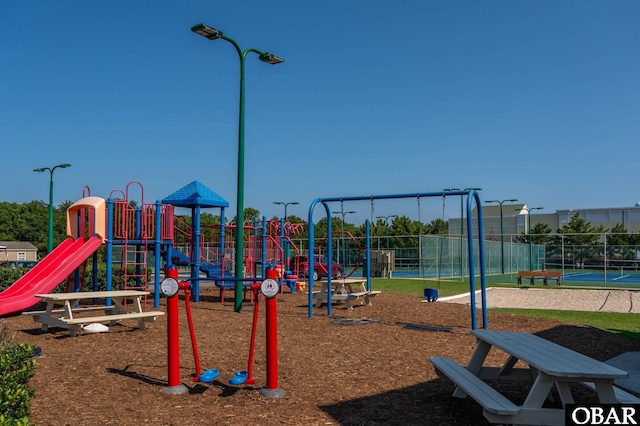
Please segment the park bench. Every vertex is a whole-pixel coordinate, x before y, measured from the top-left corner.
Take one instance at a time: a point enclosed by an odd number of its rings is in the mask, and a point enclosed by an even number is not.
[[[47,331],[49,326],[58,327],[69,330],[70,335],[75,336],[78,331],[86,324],[108,322],[112,325],[118,320],[133,320],[137,321],[139,329],[145,330],[145,322],[151,322],[165,313],[161,311],[143,311],[141,299],[151,293],[144,291],[127,290],[123,291],[99,291],[41,294],[36,295],[46,302],[46,309],[42,311],[33,311],[23,312],[23,315],[31,316],[35,322],[41,323],[41,331]],[[87,306],[82,306],[80,301],[96,301],[93,299],[110,299],[113,305],[101,304],[95,304]],[[82,316],[83,313],[101,311],[105,314]],[[126,302],[130,302],[129,307]]]
[[[535,284],[535,279],[543,279],[543,285],[547,285],[549,279],[556,280],[556,285],[561,285],[562,274],[561,272],[545,271],[519,271],[517,275],[517,283],[522,285],[522,278],[530,278],[530,284],[533,285]]]
[[[430,358],[439,377],[445,376],[455,383],[456,389],[452,396],[459,398],[471,397],[483,407],[483,416],[492,423],[518,425],[564,425],[565,409],[544,406],[551,389],[555,387],[563,407],[575,403],[573,391],[574,385],[580,384],[596,391],[599,404],[615,404],[638,403],[638,398],[613,385],[615,380],[629,378],[629,373],[607,364],[532,334],[521,332],[497,331],[483,329],[470,331],[476,339],[476,348],[467,366],[461,365],[451,358]],[[526,397],[519,406],[487,383],[495,380],[516,380],[528,384],[529,389]],[[493,347],[509,355],[502,366],[485,365],[486,359]],[[529,367],[517,367],[519,361]]]
[[[366,287],[366,279],[350,278],[336,279],[332,280],[332,302],[344,301],[348,310],[353,310],[353,302],[363,299],[363,305],[371,306],[370,299],[380,294],[380,291],[368,291]],[[328,301],[328,286],[326,281],[322,281],[322,291],[313,291],[313,297],[316,307],[320,307],[322,303]]]
[[[519,413],[520,408],[484,381],[451,358],[429,358],[434,367],[437,374],[446,376],[468,395],[482,406],[486,417],[488,412],[498,416],[514,416]]]

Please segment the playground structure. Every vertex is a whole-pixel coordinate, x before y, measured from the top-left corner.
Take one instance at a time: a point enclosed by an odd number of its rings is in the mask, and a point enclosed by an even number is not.
[[[233,287],[239,280],[247,291],[251,288],[251,278],[256,278],[269,263],[284,272],[288,250],[299,251],[288,236],[300,233],[300,226],[279,221],[257,221],[252,225],[244,224],[243,231],[246,235],[244,251],[245,276],[237,278],[233,276],[235,252],[230,234],[237,229],[237,224],[225,225],[224,215],[228,202],[196,180],[160,201],[148,204],[144,199],[144,189],[139,181],[130,181],[124,190],[113,190],[107,199],[91,196],[88,186],[83,188],[83,197],[67,209],[67,233],[69,237],[11,286],[0,294],[0,315],[21,311],[39,302],[35,294],[49,293],[66,280],[68,291],[82,291],[89,258],[92,263],[92,292],[100,288],[98,273],[98,248],[105,244],[106,275],[103,289],[110,291],[115,289],[149,291],[151,279],[155,289],[159,288],[160,274],[164,267],[175,264],[189,267],[192,284],[194,301],[199,301],[199,287],[201,279],[213,281],[220,289],[222,298],[224,289]],[[220,210],[220,224],[208,232],[209,241],[205,241],[200,222],[201,211],[205,208],[216,208]],[[279,284],[286,284],[295,292],[297,277],[283,274],[278,277]],[[175,208],[191,208],[191,222],[175,214]],[[140,188],[140,201],[133,200],[131,194],[136,187]],[[154,307],[160,306],[160,291],[154,291]]]
[[[326,213],[327,221],[327,231],[328,239],[327,246],[328,270],[332,269],[332,212],[330,208],[330,203],[338,202],[343,203],[349,201],[371,201],[372,205],[374,200],[417,198],[419,207],[421,197],[426,197],[467,196],[466,202],[467,238],[468,262],[469,271],[475,271],[474,264],[474,251],[472,209],[474,201],[477,208],[477,226],[479,270],[481,295],[482,327],[488,329],[488,318],[486,304],[486,282],[485,278],[483,221],[480,197],[474,189],[421,193],[399,194],[320,198],[314,199],[309,208],[308,223],[312,225],[315,208],[319,204],[323,205]],[[370,243],[370,222],[368,218],[365,222],[365,252],[366,260],[364,268],[367,281],[366,290],[371,292],[370,271],[371,248]],[[477,329],[475,290],[475,274],[469,274],[471,317],[471,329]],[[332,316],[332,276],[328,275],[327,315]],[[312,272],[314,268],[313,256],[308,263],[309,289],[313,289],[314,283]],[[314,226],[309,226],[308,241],[309,254],[313,252]],[[313,292],[309,291],[309,300],[308,317],[313,318]],[[433,292],[425,292],[425,297],[435,301]]]

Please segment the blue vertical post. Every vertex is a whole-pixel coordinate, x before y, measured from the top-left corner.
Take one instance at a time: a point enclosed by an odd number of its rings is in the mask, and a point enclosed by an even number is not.
[[[260,235],[264,238],[260,239],[265,242],[262,243],[263,250],[261,251],[264,253],[266,246],[266,217],[263,216],[261,230],[258,230],[258,218],[254,219],[253,228],[253,235],[254,239],[253,250],[253,257],[254,261],[252,273],[252,277],[257,277],[257,265],[259,262],[257,261],[258,255],[258,247],[257,242]],[[261,264],[264,265],[264,263]]]
[[[325,206],[327,209],[327,233],[328,237],[327,248],[327,267],[328,271],[327,278],[327,302],[328,304],[327,315],[330,316],[332,315],[332,270],[333,272],[332,265],[332,216],[329,208],[326,204]],[[315,255],[312,252],[308,259],[312,259]],[[309,263],[311,264],[311,260]]]
[[[112,291],[112,278],[113,236],[114,228],[113,230],[114,214],[114,203],[112,198],[107,199],[107,227],[106,250],[106,275],[105,279],[106,283],[106,291]],[[110,306],[111,302],[110,298],[107,298],[106,303],[107,306]]]
[[[280,245],[283,249],[282,257],[283,255],[282,261],[283,271],[287,271],[287,260],[289,256],[289,248],[287,240],[285,238],[285,226],[286,224],[283,218],[280,221]],[[284,278],[284,272],[283,275]]]
[[[160,200],[156,200],[155,205],[155,209],[156,213],[155,218],[155,229],[154,252],[154,271],[155,269],[154,278],[154,308],[158,308],[160,305],[160,281],[161,259],[162,229],[162,205]]]
[[[84,235],[80,234],[82,227],[82,219],[84,215],[80,213],[85,209],[79,209],[76,215],[76,228],[78,231],[78,235],[75,237],[79,239],[84,239]],[[73,289],[74,292],[78,292],[81,290],[80,275],[80,270],[81,266],[74,270],[73,279],[74,284]]]
[[[266,277],[266,272],[267,266],[266,268],[267,260],[266,248],[267,240],[267,235],[266,216],[263,216],[262,227],[262,246],[263,248],[261,257],[262,267],[261,275],[263,279],[264,278]]]
[[[220,260],[221,272],[224,278],[224,274],[223,270],[224,266],[225,250],[225,210],[222,206],[220,216]]]
[[[365,251],[366,256],[365,267],[367,272],[366,275],[366,287],[367,291],[371,291],[370,266],[370,223],[369,219],[365,219]]]
[[[193,296],[195,302],[199,302],[200,287],[199,289],[200,280],[198,278],[200,274],[200,241],[201,237],[200,228],[200,205],[196,205],[192,210],[192,250],[193,256],[192,261],[191,276],[195,279],[192,281],[193,285]]]
[[[474,250],[472,226],[472,196],[476,203],[478,214],[477,220],[478,224],[479,258],[481,283],[481,301],[482,323],[483,328],[488,328],[488,317],[486,307],[486,285],[484,259],[484,252],[482,218],[481,206],[478,194],[473,190],[467,195],[467,212],[468,246],[469,260],[468,258],[470,283],[470,300],[471,310],[472,330],[477,329],[475,289],[475,277]]]
[[[483,323],[482,327],[488,330],[488,316],[486,302],[486,272],[485,261],[484,242],[483,219],[481,203],[478,193],[474,191],[472,191],[475,200],[478,213],[477,220],[478,228],[479,253],[481,288],[481,303]]]
[[[141,287],[141,275],[142,271],[140,266],[142,257],[141,256],[140,249],[141,245],[139,243],[141,242],[143,233],[142,230],[142,210],[141,206],[137,206],[135,210],[135,238],[136,242],[135,261],[136,287]],[[125,266],[126,268],[126,261]]]

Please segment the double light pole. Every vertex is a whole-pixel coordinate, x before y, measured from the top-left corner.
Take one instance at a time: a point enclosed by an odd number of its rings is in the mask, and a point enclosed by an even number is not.
[[[460,268],[461,278],[464,278],[463,267],[464,264],[463,259],[463,248],[464,226],[464,198],[461,194],[460,199],[460,224],[461,228],[460,247]],[[448,192],[461,191],[459,188],[446,188],[442,191]],[[465,188],[464,191],[477,190],[475,191],[482,190],[482,188],[474,187],[469,188]]]
[[[222,39],[232,44],[236,50],[238,54],[240,62],[240,83],[238,149],[237,186],[237,206],[235,247],[236,251],[235,274],[236,280],[244,276],[244,166],[245,148],[244,144],[245,110],[244,106],[245,90],[245,79],[244,75],[245,63],[245,59],[248,53],[252,52],[258,54],[260,60],[269,64],[275,64],[282,63],[284,60],[270,53],[261,51],[254,48],[247,48],[242,50],[236,41],[225,35],[219,30],[200,23],[190,28],[193,32],[202,36],[210,40]],[[242,308],[242,297],[243,281],[236,281],[235,286],[234,299],[234,312],[240,312]]]
[[[273,204],[278,205],[283,205],[284,207],[284,220],[286,223],[287,217],[287,209],[288,205],[297,205],[300,203],[296,202],[273,202]]]
[[[54,166],[51,168],[47,167],[43,168],[39,168],[32,170],[35,172],[42,172],[49,171],[50,175],[49,195],[49,199],[48,236],[48,254],[53,250],[53,174],[56,168],[67,168],[71,166],[71,164],[65,163]]]
[[[532,249],[532,245],[531,224],[531,211],[534,210],[541,210],[544,208],[542,207],[535,207],[531,208],[523,207],[523,208],[527,213],[528,232],[529,240],[529,271],[533,270]],[[516,209],[516,211],[521,211],[517,209]]]
[[[498,203],[500,207],[500,223],[501,245],[501,254],[500,258],[501,264],[501,274],[505,274],[504,261],[504,237],[503,214],[503,203],[508,202],[515,202],[519,200],[515,199],[507,199],[502,201],[496,200],[487,200],[486,203]]]
[[[389,235],[388,237],[389,226],[388,219],[391,218],[396,218],[399,216],[397,215],[390,215],[388,216],[376,216],[376,219],[384,219],[386,227],[386,233],[385,231],[386,239],[386,249],[388,252],[389,248]]]

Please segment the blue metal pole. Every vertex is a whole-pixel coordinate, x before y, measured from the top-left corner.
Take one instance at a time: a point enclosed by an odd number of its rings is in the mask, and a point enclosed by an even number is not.
[[[365,219],[365,232],[366,236],[365,241],[366,265],[367,274],[366,275],[366,285],[367,291],[371,291],[370,266],[370,223],[369,219]]]
[[[107,202],[107,227],[106,250],[106,291],[112,291],[112,279],[113,245],[113,237],[114,228],[113,230],[114,212],[114,204],[113,199],[109,198]],[[110,297],[106,301],[106,305],[110,307]]]
[[[199,287],[200,281],[198,278],[200,274],[200,260],[201,256],[200,245],[201,240],[200,223],[200,205],[196,205],[192,210],[192,241],[193,255],[191,272],[191,276],[196,278],[193,282],[193,296],[195,302],[199,302],[200,289]]]
[[[155,229],[154,252],[154,271],[155,269],[154,278],[154,308],[158,308],[160,305],[160,282],[161,260],[162,229],[162,205],[160,200],[157,200],[155,204]]]

